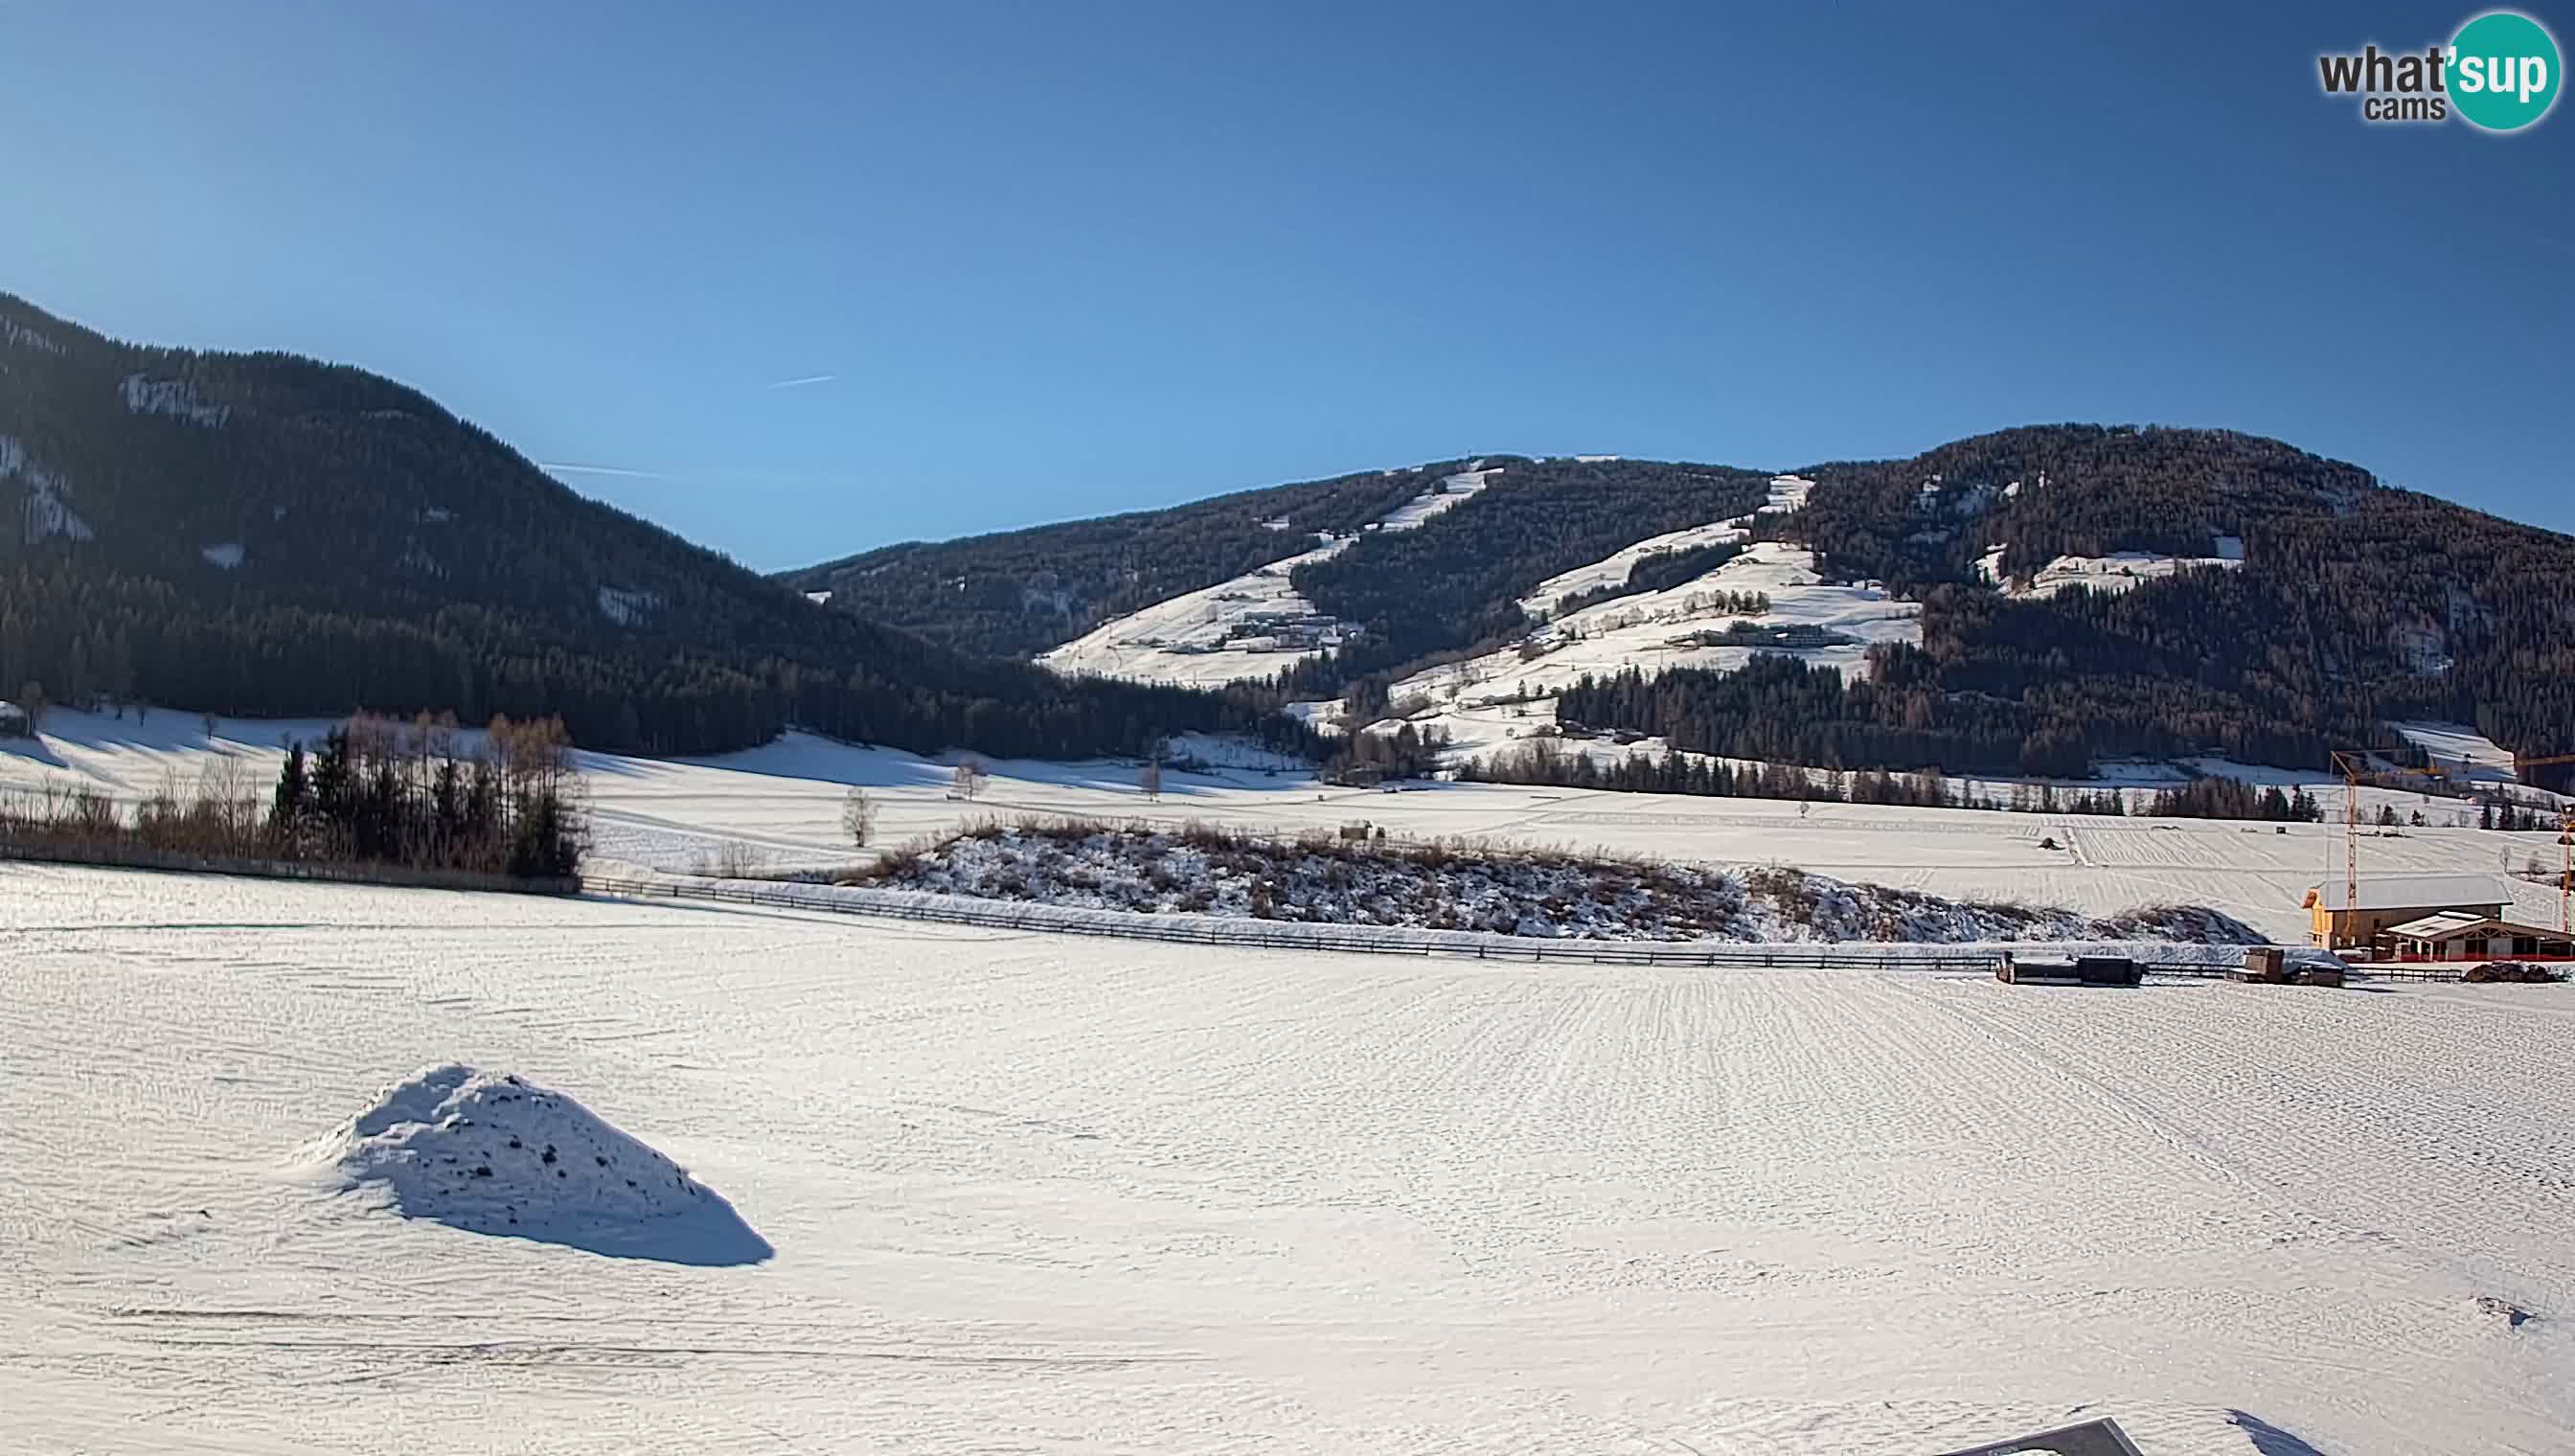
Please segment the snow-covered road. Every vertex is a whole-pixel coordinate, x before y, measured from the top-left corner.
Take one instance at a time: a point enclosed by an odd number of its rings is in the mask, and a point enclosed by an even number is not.
[[[0,864],[0,1446],[33,1451],[1238,1451],[1723,1453],[1928,1451],[2106,1412],[2152,1453],[2559,1453],[2575,1442],[2575,987],[2440,987],[2376,994],[2209,984],[2084,993],[1930,975],[1485,965],[1103,942],[695,906],[549,901]],[[681,1266],[412,1221],[300,1173],[297,1152],[416,1068],[454,1059],[556,1087],[721,1191],[776,1256],[742,1267]]]

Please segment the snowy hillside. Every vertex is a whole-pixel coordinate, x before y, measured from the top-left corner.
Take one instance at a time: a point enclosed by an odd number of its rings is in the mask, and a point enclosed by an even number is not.
[[[1867,649],[1877,643],[1920,643],[1920,605],[1896,600],[1880,585],[1827,583],[1817,574],[1812,553],[1780,542],[1756,542],[1715,570],[1669,590],[1616,598],[1570,613],[1532,630],[1523,645],[1415,674],[1390,690],[1395,701],[1416,697],[1464,706],[1543,697],[1583,676],[1605,676],[1633,669],[1650,676],[1678,666],[1734,671],[1758,652],[1777,653],[1861,676]],[[1767,610],[1746,610],[1743,598],[1767,598]]]
[[[1295,567],[1332,558],[1355,542],[1357,536],[1321,537],[1313,550],[1267,565],[1246,575],[1166,601],[1106,623],[1074,641],[1041,655],[1038,661],[1068,676],[1087,675],[1208,688],[1272,676],[1293,663],[1342,644],[1352,630],[1318,611],[1295,592],[1288,578]],[[1486,489],[1500,470],[1471,469],[1448,476],[1365,530],[1395,532],[1414,529]]]
[[[2108,1414],[2152,1456],[2554,1456],[2574,1428],[2574,1078],[2575,986],[2403,986],[2380,994],[2212,983],[2084,992],[1933,974],[1494,963],[1081,939],[749,909],[510,897],[0,865],[0,1447],[91,1456],[1044,1451],[1421,1456],[1867,1456],[1944,1451]],[[775,1255],[755,1264],[627,1256],[391,1214],[377,1193],[303,1175],[307,1143],[422,1067],[464,1060],[564,1092],[723,1193]]]
[[[1566,599],[1625,584],[1636,564],[1661,556],[1706,546],[1742,542],[1748,537],[1747,524],[1740,520],[1728,520],[1649,537],[1600,560],[1550,578],[1517,604],[1522,612],[1534,620],[1546,620]]]

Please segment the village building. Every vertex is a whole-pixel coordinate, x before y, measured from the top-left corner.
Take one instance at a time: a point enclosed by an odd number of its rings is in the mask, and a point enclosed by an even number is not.
[[[2472,917],[2499,918],[2512,898],[2509,889],[2491,875],[2426,874],[2360,877],[2355,885],[2340,877],[2309,889],[2303,903],[2311,914],[2310,943],[2330,950],[2374,948],[2384,931],[2445,912],[2465,912]]]
[[[2401,960],[2482,960],[2524,957],[2559,958],[2575,957],[2575,939],[2562,929],[2522,925],[2494,916],[2452,909],[2389,927],[2376,938],[2381,958]]]

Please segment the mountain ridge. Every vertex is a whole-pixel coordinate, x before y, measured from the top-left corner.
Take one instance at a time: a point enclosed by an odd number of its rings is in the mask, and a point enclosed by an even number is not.
[[[975,658],[896,629],[829,612],[720,555],[563,485],[500,440],[415,390],[360,369],[283,354],[177,350],[122,343],[0,293],[0,507],[17,529],[0,531],[0,694],[34,682],[59,702],[106,696],[250,716],[309,717],[367,709],[563,717],[584,745],[638,751],[713,751],[764,742],[791,722],[850,738],[925,750],[960,747],[1008,755],[1072,757],[1148,750],[1163,732],[1223,728],[1294,736],[1257,706],[1154,686],[1068,683],[1030,665]]]
[[[1815,581],[1876,582],[1922,610],[1923,642],[1874,647],[1831,692],[1830,732],[1793,732],[1747,696],[1760,681],[1814,713],[1813,685],[1686,673],[1659,695],[1636,683],[1586,698],[1586,724],[1634,729],[1707,751],[1844,765],[2078,773],[2103,754],[2209,751],[2292,766],[2321,766],[2325,747],[2381,739],[2390,717],[2458,719],[2535,753],[2575,744],[2575,617],[2548,588],[2575,570],[2575,538],[2382,483],[2365,470],[2239,430],[2043,424],[1986,433],[1898,460],[1825,462],[1780,478],[1721,466],[1606,458],[1478,457],[1500,484],[1416,532],[1374,534],[1287,573],[1316,618],[1356,627],[1353,639],[1320,652],[1245,658],[1246,670],[1288,701],[1346,697],[1362,721],[1439,663],[1547,650],[1549,627],[1519,605],[1542,582],[1661,534],[1704,542],[1698,560],[1639,559],[1626,583],[1595,583],[1588,601],[1640,590],[1723,589],[1726,557],[1762,540],[1808,552]],[[1234,496],[1176,509],[1010,532],[1009,557],[986,551],[994,536],[880,549],[876,562],[903,562],[995,605],[975,623],[941,619],[941,598],[921,599],[922,630],[966,632],[987,649],[1035,655],[1083,633],[1113,631],[1122,599],[1049,596],[1042,616],[1007,609],[1014,591],[1061,595],[1147,531]],[[873,598],[843,561],[783,576],[866,611]],[[1231,560],[1165,561],[1162,598],[1224,586]],[[1301,515],[1264,563],[1283,562],[1308,543]],[[1255,492],[1267,506],[1355,477]],[[1793,505],[1759,500],[1772,479],[1798,481]],[[1645,580],[1651,570],[1710,568],[1695,579]],[[1014,560],[1039,562],[1044,579],[1014,578]]]

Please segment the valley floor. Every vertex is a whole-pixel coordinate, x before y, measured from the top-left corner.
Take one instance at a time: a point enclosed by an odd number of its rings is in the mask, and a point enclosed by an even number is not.
[[[2305,941],[2305,890],[2342,871],[2341,786],[2314,783],[2329,822],[2283,826],[2185,818],[2107,817],[1622,793],[1514,785],[1431,783],[1391,792],[1318,785],[1301,766],[1268,771],[1266,754],[1227,743],[1182,744],[1242,765],[1204,773],[1168,772],[1159,799],[1139,792],[1135,763],[994,761],[986,790],[972,802],[949,797],[954,762],[792,733],[760,748],[694,760],[579,754],[595,815],[597,863],[690,872],[729,856],[770,869],[848,865],[856,859],[839,825],[847,788],[863,785],[879,804],[879,844],[951,832],[978,819],[1065,816],[1175,824],[1197,819],[1247,832],[1285,835],[1367,820],[1400,837],[1469,836],[1490,842],[1645,855],[1712,865],[1786,864],[1816,873],[1962,899],[2000,899],[2101,917],[2156,903],[2208,905],[2290,945]],[[155,714],[147,724],[56,712],[41,744],[0,738],[0,794],[52,785],[93,787],[130,803],[169,783],[183,793],[212,763],[239,762],[253,793],[268,794],[286,735],[316,736],[327,725],[220,720],[210,738],[195,715]],[[2452,825],[2458,801],[2364,788],[2364,811],[2423,808],[2435,824],[2361,839],[2362,873],[2501,873],[2540,860],[2550,882],[2508,878],[2515,919],[2554,926],[2560,913],[2555,832],[2506,833]]]
[[[1884,1453],[1934,1451],[2093,1414],[2115,1415],[2153,1456],[2562,1452],[2574,1441],[2575,987],[2422,987],[2375,994],[2199,984],[2085,993],[1930,974],[1487,965],[1067,939],[735,909],[508,898],[0,864],[0,1409],[11,1449],[52,1452],[689,1451]],[[297,1172],[298,1149],[420,1067],[453,1059],[526,1075],[667,1153],[731,1203],[776,1255],[730,1269],[621,1258],[406,1219]]]

